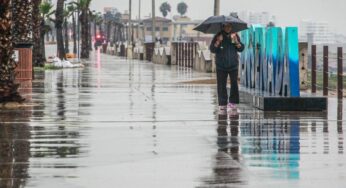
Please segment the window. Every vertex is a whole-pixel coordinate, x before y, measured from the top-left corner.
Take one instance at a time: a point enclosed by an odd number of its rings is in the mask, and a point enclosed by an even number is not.
[[[168,27],[163,27],[163,31],[168,31]]]
[[[160,31],[160,28],[158,27],[156,27],[156,31]]]
[[[147,31],[152,31],[152,27],[147,27]]]

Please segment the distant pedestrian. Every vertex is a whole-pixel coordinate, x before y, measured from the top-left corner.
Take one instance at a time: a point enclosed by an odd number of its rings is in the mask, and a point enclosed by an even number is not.
[[[215,53],[216,57],[217,79],[217,86],[218,96],[219,110],[221,113],[227,111],[227,109],[232,111],[237,109],[237,104],[239,104],[239,98],[238,75],[239,57],[238,52],[242,52],[244,50],[244,46],[239,37],[237,33],[233,33],[231,24],[226,23],[221,26],[223,27],[222,31],[215,35],[211,43],[210,48],[211,52]],[[227,91],[227,84],[228,76],[230,77],[231,83],[231,89],[229,97]]]

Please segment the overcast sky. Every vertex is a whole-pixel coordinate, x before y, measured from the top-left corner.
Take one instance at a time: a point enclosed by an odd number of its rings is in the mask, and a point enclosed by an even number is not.
[[[299,26],[300,21],[304,19],[322,22],[329,22],[331,29],[338,33],[346,34],[346,0],[237,0],[239,1],[231,0],[221,0],[221,14],[229,14],[230,12],[234,12],[246,10],[251,11],[267,11],[276,17],[278,25],[284,26],[293,25]],[[214,0],[184,0],[188,5],[189,7],[187,15],[193,19],[204,19],[213,14]],[[114,7],[118,9],[122,12],[128,9],[129,0],[93,0],[92,4],[92,8],[103,12],[103,7]],[[156,0],[156,15],[162,16],[158,9],[161,3],[168,1],[172,7],[172,13],[170,16],[177,14],[176,5],[183,0]],[[142,16],[148,16],[151,11],[151,4],[152,0],[142,0]],[[138,13],[138,4],[139,0],[133,0],[133,11],[135,11],[133,18],[137,17]]]

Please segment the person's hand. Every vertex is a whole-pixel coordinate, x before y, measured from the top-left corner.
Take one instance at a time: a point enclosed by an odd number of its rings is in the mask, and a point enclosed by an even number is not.
[[[223,40],[223,35],[221,34],[218,36],[217,36],[215,44],[216,48],[217,47],[220,45]]]
[[[223,40],[223,35],[221,33],[217,38],[218,43],[219,42],[222,42]]]
[[[233,33],[232,35],[231,33],[231,38],[234,42],[235,44],[239,44],[239,43],[238,39],[237,34]]]

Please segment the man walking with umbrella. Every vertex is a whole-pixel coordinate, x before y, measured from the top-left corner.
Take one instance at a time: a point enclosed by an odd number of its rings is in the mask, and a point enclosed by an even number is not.
[[[236,106],[239,102],[238,74],[239,58],[238,52],[242,52],[244,50],[244,46],[241,42],[237,32],[247,29],[247,24],[238,18],[237,16],[232,15],[230,16],[214,16],[210,17],[194,29],[195,30],[206,33],[216,34],[212,41],[210,45],[210,51],[216,55],[217,79],[219,109],[221,113],[225,112],[227,109],[231,111],[236,110]],[[228,97],[227,90],[227,83],[228,77],[230,77],[231,83],[231,91]]]
[[[211,43],[210,48],[211,52],[216,54],[217,81],[218,94],[219,110],[221,111],[232,110],[236,109],[236,104],[239,104],[239,98],[238,77],[239,57],[238,52],[242,52],[244,50],[244,46],[241,42],[238,34],[232,32],[232,25],[229,23],[223,23],[222,26],[222,31],[215,35],[215,36]],[[231,90],[229,98],[227,92],[227,83],[228,77],[230,77],[231,83]]]

